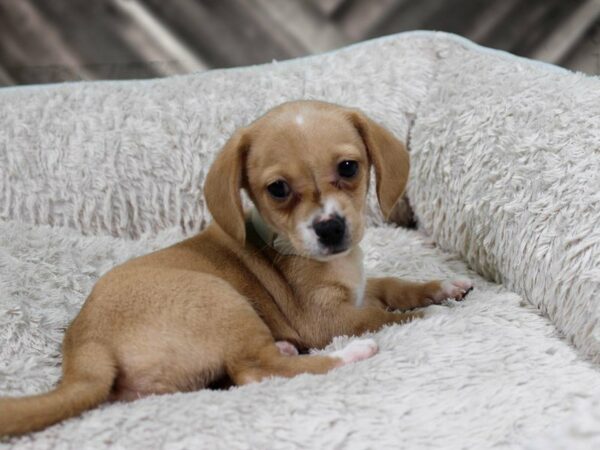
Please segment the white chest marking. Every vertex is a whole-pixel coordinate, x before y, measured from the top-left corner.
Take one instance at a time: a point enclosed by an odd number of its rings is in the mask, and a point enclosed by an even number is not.
[[[364,297],[366,285],[366,276],[362,260],[362,256],[361,259],[359,268],[360,274],[360,279],[358,284],[356,290],[355,306],[359,308],[363,306],[364,302]]]
[[[367,278],[365,277],[364,270],[361,275],[361,279],[356,288],[356,297],[355,304],[357,308],[361,308],[364,304],[365,300],[365,289],[367,286]]]
[[[360,247],[356,246],[350,252],[350,253],[335,259],[328,262],[328,267],[329,275],[339,280],[350,292],[351,297],[346,300],[353,302],[356,307],[362,307],[364,304],[364,298],[367,281],[363,263],[363,253]]]
[[[303,115],[299,114],[295,117],[295,121],[299,126],[303,125],[304,121]]]

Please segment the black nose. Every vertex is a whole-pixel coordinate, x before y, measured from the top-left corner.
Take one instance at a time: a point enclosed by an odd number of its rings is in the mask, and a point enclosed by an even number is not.
[[[340,245],[344,239],[346,227],[345,219],[337,215],[334,218],[314,223],[315,232],[319,238],[319,241],[324,245],[328,247],[335,247]]]

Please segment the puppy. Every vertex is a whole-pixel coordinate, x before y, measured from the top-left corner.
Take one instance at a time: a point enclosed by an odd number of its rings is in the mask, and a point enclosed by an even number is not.
[[[0,435],[20,434],[40,429],[110,400],[131,400],[147,395],[197,390],[225,377],[238,386],[275,376],[291,377],[301,373],[323,374],[339,366],[372,356],[378,349],[373,340],[355,340],[342,350],[326,355],[298,355],[298,350],[325,347],[336,335],[356,336],[420,316],[415,312],[395,312],[439,303],[446,298],[460,299],[473,287],[469,280],[410,282],[389,277],[365,279],[359,243],[364,233],[364,214],[371,165],[375,168],[378,202],[387,217],[405,189],[410,159],[403,145],[389,132],[358,111],[317,101],[299,101],[283,104],[234,134],[216,159],[207,176],[203,193],[215,221],[202,233],[166,249],[130,261],[111,270],[99,280],[66,333],[63,344],[63,377],[55,390],[37,396],[0,399]],[[244,215],[240,190],[245,190],[256,208]]]

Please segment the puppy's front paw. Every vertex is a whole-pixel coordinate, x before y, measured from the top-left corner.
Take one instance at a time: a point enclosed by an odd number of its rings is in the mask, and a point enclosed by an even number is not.
[[[435,303],[440,303],[444,300],[448,299],[461,300],[474,288],[472,281],[468,279],[447,280],[440,283],[440,289],[431,296],[431,300]]]
[[[342,349],[331,353],[330,356],[338,358],[342,361],[341,365],[345,365],[366,359],[372,356],[378,352],[378,344],[372,339],[359,339],[351,342]]]

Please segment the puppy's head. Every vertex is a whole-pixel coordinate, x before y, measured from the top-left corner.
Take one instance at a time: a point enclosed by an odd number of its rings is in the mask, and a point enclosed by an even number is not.
[[[208,207],[215,220],[226,233],[240,242],[245,241],[245,227],[240,190],[245,189],[265,221],[277,234],[286,238],[297,253],[310,258],[324,260],[346,253],[361,240],[363,235],[365,202],[371,165],[375,167],[377,193],[380,206],[387,219],[404,190],[408,176],[409,158],[404,146],[389,132],[358,111],[322,102],[298,101],[284,104],[270,111],[246,128],[239,130],[227,143],[208,173],[204,189]]]

